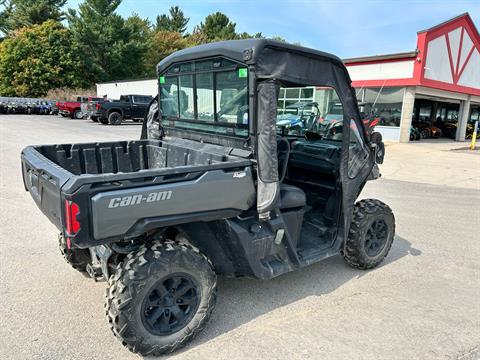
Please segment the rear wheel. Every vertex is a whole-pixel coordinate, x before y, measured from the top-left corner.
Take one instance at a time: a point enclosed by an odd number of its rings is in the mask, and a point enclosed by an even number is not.
[[[216,276],[207,258],[196,250],[187,245],[169,242],[165,244],[155,243],[150,246],[142,246],[137,252],[129,254],[117,271],[110,279],[105,304],[107,319],[113,332],[129,350],[145,355],[159,355],[172,352],[184,346],[203,329],[214,307],[216,298]]]
[[[72,118],[77,119],[81,119],[83,118],[83,114],[80,109],[78,109],[73,112]]]
[[[366,199],[358,202],[355,206],[351,225],[348,237],[345,244],[343,255],[345,259],[351,266],[361,269],[368,269],[373,268],[382,262],[387,255],[393,243],[395,232],[395,219],[392,211],[387,205],[380,201],[375,199]]]
[[[91,262],[91,258],[90,253],[88,249],[68,249],[68,248],[62,234],[59,234],[58,241],[59,239],[59,247],[60,251],[67,263],[68,263],[75,269],[81,272],[86,272],[87,265]]]
[[[91,118],[90,119],[94,122],[98,122],[99,121],[97,117],[91,116]]]
[[[112,125],[119,125],[121,124],[123,119],[122,120],[122,115],[118,112],[111,112],[108,117],[108,122]]]

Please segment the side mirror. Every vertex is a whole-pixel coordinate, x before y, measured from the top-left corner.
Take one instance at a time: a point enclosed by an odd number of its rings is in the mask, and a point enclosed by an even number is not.
[[[381,133],[377,132],[373,132],[370,137],[370,140],[374,148],[375,154],[375,162],[378,164],[382,164],[384,160],[385,152],[385,147]]]

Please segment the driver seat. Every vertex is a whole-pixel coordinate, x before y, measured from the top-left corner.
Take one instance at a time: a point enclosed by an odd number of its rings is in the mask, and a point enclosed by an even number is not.
[[[285,209],[300,208],[306,206],[306,196],[305,192],[301,189],[295,186],[284,184],[280,184],[280,209]]]

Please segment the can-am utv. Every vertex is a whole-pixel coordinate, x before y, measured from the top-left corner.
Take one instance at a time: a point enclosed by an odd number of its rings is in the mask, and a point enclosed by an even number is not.
[[[338,57],[323,52],[270,40],[256,39],[211,43],[176,52],[158,63],[159,93],[150,105],[140,140],[92,143],[30,146],[22,151],[23,180],[26,188],[42,211],[60,229],[59,246],[66,259],[74,268],[88,273],[95,279],[107,279],[106,310],[108,322],[114,333],[129,350],[146,355],[171,352],[185,345],[205,326],[215,304],[217,275],[244,276],[266,280],[340,253],[350,265],[360,269],[373,268],[384,259],[392,245],[395,229],[394,217],[389,207],[378,200],[363,200],[354,204],[366,181],[379,177],[377,164],[383,161],[384,147],[379,133],[369,134],[362,123],[347,70]],[[320,126],[311,126],[296,135],[277,133],[277,114],[287,106],[290,97],[315,102],[324,117],[333,103],[342,105],[343,121],[327,132]]]

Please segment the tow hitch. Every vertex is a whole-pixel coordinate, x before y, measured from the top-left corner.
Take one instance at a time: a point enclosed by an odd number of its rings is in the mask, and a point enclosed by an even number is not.
[[[91,258],[92,259],[91,263],[86,266],[86,271],[94,281],[107,281],[109,276],[108,261],[113,251],[108,247],[104,245],[100,245],[95,247],[90,248]]]

